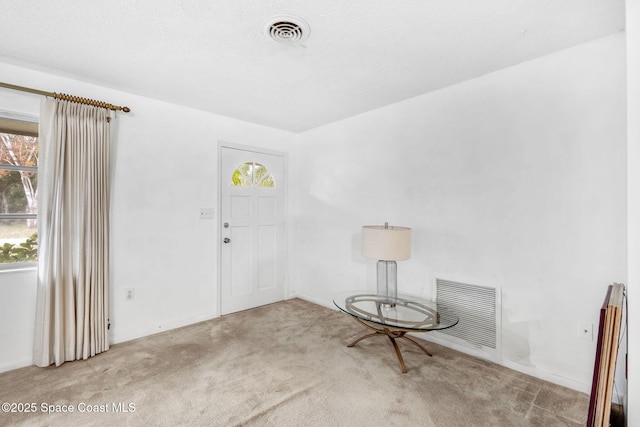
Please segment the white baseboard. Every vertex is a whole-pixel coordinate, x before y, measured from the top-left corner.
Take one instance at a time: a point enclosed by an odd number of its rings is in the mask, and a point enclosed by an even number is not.
[[[559,375],[542,370],[532,366],[528,366],[509,360],[504,360],[498,357],[492,357],[481,350],[477,350],[463,345],[459,345],[448,340],[439,338],[434,334],[427,333],[416,335],[416,336],[443,346],[499,365],[530,376],[561,386],[587,394],[591,394],[591,384],[589,384]],[[616,396],[614,392],[613,402],[622,403],[617,400],[624,399],[624,396]]]
[[[112,335],[110,344],[113,345],[153,335],[186,326],[220,317],[218,314],[211,314],[194,317],[175,322],[170,322],[159,325],[157,329],[142,331],[131,334],[119,336],[115,334]]]
[[[588,394],[591,392],[591,384],[587,384],[568,378],[555,374],[541,370],[535,367],[527,366],[511,361],[505,360],[507,361],[503,361],[502,365],[508,368],[555,384],[581,392]]]
[[[327,301],[323,299],[320,299],[316,297],[305,294],[298,294],[295,296],[291,298],[299,298],[312,303],[329,308],[336,310],[337,310],[337,307],[332,303],[327,303]]]
[[[7,363],[0,365],[0,373],[6,372],[26,367],[31,366],[33,365],[33,361],[30,359],[24,359],[26,360],[15,361]]]
[[[592,384],[590,383],[586,384],[582,382],[551,373],[532,367],[525,366],[511,361],[505,361],[502,365],[508,368],[549,382],[561,386],[590,395]],[[612,403],[621,404],[626,408],[627,402],[627,396],[623,393],[624,390],[614,389],[612,397]]]
[[[410,334],[427,341],[430,341],[448,348],[470,355],[479,359],[486,360],[496,364],[501,365],[500,354],[492,349],[483,348],[479,346],[476,348],[462,342],[462,340],[458,340],[454,337],[447,336],[434,331],[434,332]]]

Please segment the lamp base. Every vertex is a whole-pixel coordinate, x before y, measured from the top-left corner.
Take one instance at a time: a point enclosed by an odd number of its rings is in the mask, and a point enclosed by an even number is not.
[[[381,299],[382,306],[386,308],[394,307],[396,305],[397,295],[397,263],[394,261],[387,261],[379,260],[377,264],[377,294]]]

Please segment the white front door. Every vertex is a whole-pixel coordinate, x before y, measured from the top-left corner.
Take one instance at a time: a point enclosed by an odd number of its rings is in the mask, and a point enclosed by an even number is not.
[[[221,315],[284,300],[284,291],[286,258],[285,251],[285,156],[229,147],[221,146],[219,175],[220,189],[220,221]]]

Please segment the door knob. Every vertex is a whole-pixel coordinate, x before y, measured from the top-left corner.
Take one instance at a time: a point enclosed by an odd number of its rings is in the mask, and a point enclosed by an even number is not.
[[[223,241],[224,243],[228,243],[230,242],[230,238],[224,238]]]

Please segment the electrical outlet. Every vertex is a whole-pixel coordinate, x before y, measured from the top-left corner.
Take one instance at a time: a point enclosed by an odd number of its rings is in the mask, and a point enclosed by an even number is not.
[[[582,339],[589,341],[593,341],[593,323],[587,322],[581,322],[579,326],[579,337]]]
[[[129,301],[130,300],[134,300],[135,291],[134,288],[129,288],[125,290],[125,300]]]
[[[214,208],[201,208],[200,211],[200,219],[213,219],[214,217]]]

